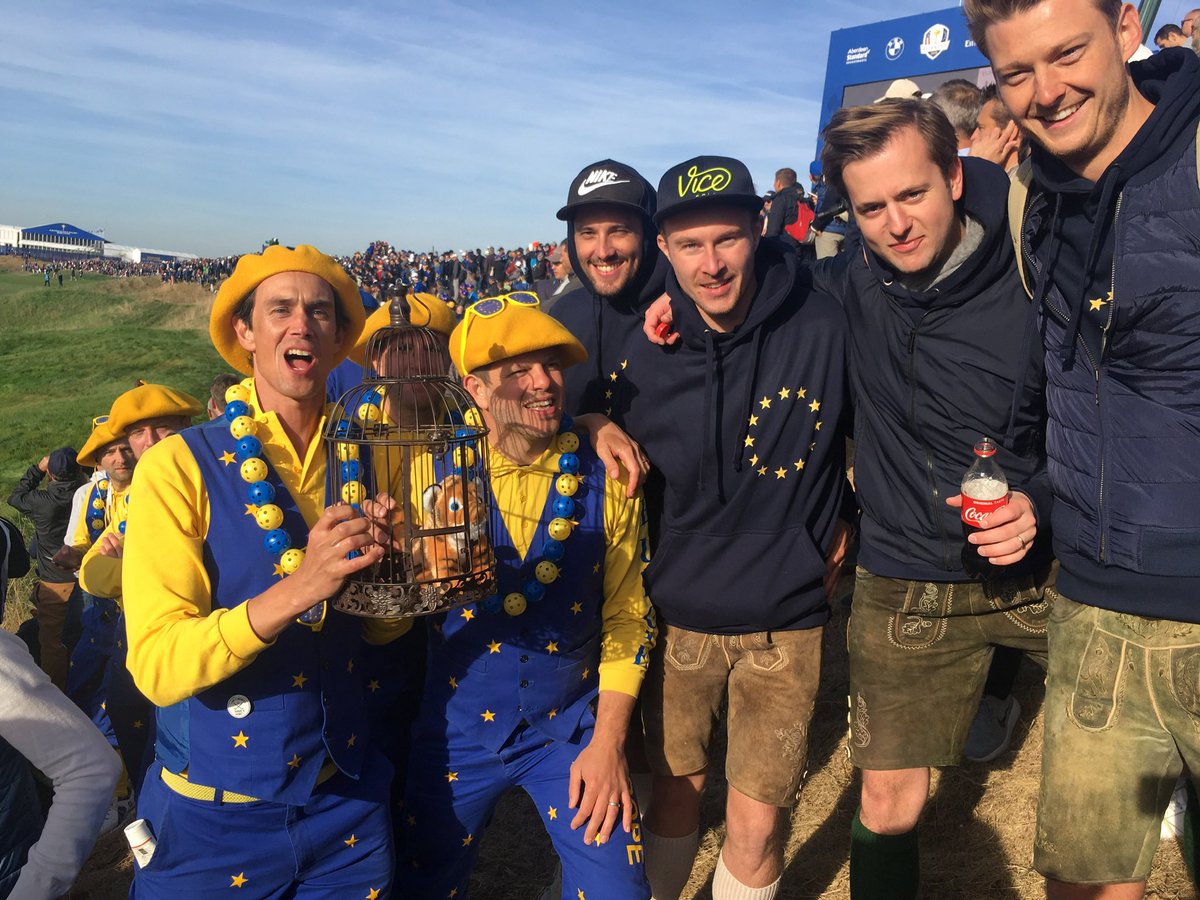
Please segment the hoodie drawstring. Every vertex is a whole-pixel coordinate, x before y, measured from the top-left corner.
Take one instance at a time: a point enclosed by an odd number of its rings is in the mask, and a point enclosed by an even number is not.
[[[706,328],[704,331],[705,347],[704,427],[704,437],[697,484],[697,489],[701,492],[705,490],[705,474],[711,454],[712,444],[715,439],[713,420],[713,393],[715,369],[715,356],[714,345],[711,330]]]
[[[766,328],[759,328],[756,334],[754,356],[751,370],[751,374],[741,408],[745,411],[734,450],[734,472],[742,472],[742,465],[743,451],[750,424],[750,417],[753,412],[753,406],[762,352],[766,337]]]
[[[1118,180],[1119,168],[1113,165],[1106,173],[1103,179],[1100,200],[1097,210],[1096,220],[1093,226],[1078,292],[1070,306],[1070,317],[1066,333],[1059,349],[1059,354],[1064,369],[1069,369],[1073,364],[1076,350],[1075,343],[1079,334],[1086,291],[1088,286],[1088,279],[1100,250],[1102,229],[1104,225],[1114,189]],[[1061,193],[1055,212],[1055,224],[1057,224],[1059,206],[1061,202]]]

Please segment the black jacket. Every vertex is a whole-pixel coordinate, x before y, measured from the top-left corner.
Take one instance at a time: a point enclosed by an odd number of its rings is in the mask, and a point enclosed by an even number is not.
[[[985,226],[983,242],[954,273],[927,293],[909,292],[865,245],[815,265],[814,282],[840,299],[846,311],[851,338],[851,379],[854,400],[855,488],[862,514],[860,564],[877,575],[913,580],[950,581],[967,579],[961,560],[963,541],[959,512],[945,504],[945,498],[959,492],[962,475],[972,460],[972,446],[985,435],[999,442],[998,460],[1012,488],[1029,494],[1038,512],[1039,528],[1034,547],[1013,573],[1043,565],[1050,557],[1048,480],[1045,471],[1041,353],[1022,353],[1030,305],[1017,273],[1006,213],[1007,177],[998,166],[966,157],[963,161],[964,189],[960,207]],[[1020,399],[1012,431],[1008,427],[1015,394]],[[1024,388],[1014,391],[1019,377]]]
[[[37,576],[40,580],[53,583],[62,583],[74,581],[74,573],[57,568],[50,560],[63,546],[66,527],[70,517],[73,494],[83,482],[82,476],[74,480],[50,480],[44,488],[39,487],[46,475],[35,465],[30,466],[8,499],[8,504],[28,517],[34,523],[37,551]]]
[[[815,627],[826,622],[829,612],[822,585],[825,555],[848,489],[844,472],[844,434],[840,427],[845,400],[845,318],[835,299],[812,291],[809,273],[782,243],[763,237],[755,259],[758,290],[746,320],[730,333],[717,333],[708,328],[671,273],[666,284],[680,341],[668,349],[651,344],[641,336],[627,347],[627,368],[638,387],[627,416],[629,429],[666,480],[660,539],[645,573],[646,588],[663,621],[690,629],[727,634]]]
[[[802,199],[800,190],[797,185],[781,189],[774,197],[767,217],[765,231],[766,236],[781,238],[792,247],[798,246],[798,242],[784,230],[786,226],[796,223],[798,212],[798,207],[801,202],[807,202],[806,198]]]

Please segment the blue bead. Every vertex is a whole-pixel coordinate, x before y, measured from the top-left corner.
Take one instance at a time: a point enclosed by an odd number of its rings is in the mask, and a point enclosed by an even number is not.
[[[535,579],[530,579],[525,585],[522,590],[527,600],[531,603],[538,603],[544,598],[546,589],[545,585]]]
[[[556,517],[573,519],[576,511],[575,501],[570,497],[560,496],[552,503],[552,511]]]
[[[259,481],[250,485],[247,492],[248,499],[252,504],[260,506],[268,504],[274,501],[276,494],[274,487],[268,481]]]
[[[561,421],[559,432],[562,433],[570,431],[573,429],[573,418],[569,415],[564,415]]]
[[[269,554],[279,555],[291,548],[291,539],[287,532],[282,529],[272,529],[265,534],[264,539],[264,546]]]
[[[118,526],[118,530],[120,534],[124,535],[126,531],[126,521],[121,521]]]
[[[578,474],[580,467],[580,461],[578,456],[574,453],[564,453],[560,455],[559,464],[559,468],[560,472],[568,474]]]
[[[473,436],[472,430],[466,427],[459,426],[455,431],[455,436],[459,438],[468,438]]]
[[[488,597],[481,601],[480,605],[489,613],[497,613],[501,610],[502,602],[500,596],[496,594]]]
[[[365,402],[371,405],[377,406],[381,405],[382,397],[378,392],[373,391],[364,398],[364,402]]]
[[[356,481],[360,479],[361,471],[361,465],[359,460],[351,460],[341,463],[340,469],[343,482]]]
[[[542,550],[542,556],[546,559],[552,562],[557,562],[561,560],[565,554],[565,545],[560,541],[553,539],[549,539],[544,544]]]
[[[353,424],[349,419],[342,419],[337,422],[335,428],[335,435],[340,438],[348,437],[352,434]]]
[[[250,414],[250,408],[246,402],[234,400],[228,403],[224,410],[224,416],[227,421],[231,422],[236,418]]]
[[[252,435],[247,435],[236,442],[235,447],[235,455],[240,462],[244,462],[248,459],[260,456],[263,450],[262,442],[256,437]]]

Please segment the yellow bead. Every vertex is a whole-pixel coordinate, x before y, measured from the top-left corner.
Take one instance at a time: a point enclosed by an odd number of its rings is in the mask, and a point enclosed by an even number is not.
[[[580,481],[577,476],[569,474],[561,474],[556,481],[556,489],[562,496],[573,496],[578,490]]]
[[[256,427],[254,420],[248,416],[239,416],[230,422],[230,432],[235,440],[239,440],[243,437],[254,434]]]
[[[525,612],[527,605],[527,601],[524,595],[518,592],[512,592],[505,596],[503,603],[503,607],[506,613],[512,616],[518,616]]]
[[[558,436],[557,443],[557,448],[560,453],[573,453],[577,451],[580,445],[579,436],[572,432],[564,432]]]
[[[455,448],[453,455],[454,464],[461,468],[469,468],[475,464],[475,453],[472,447],[460,446]]]
[[[336,450],[339,461],[344,462],[359,459],[360,454],[359,445],[351,443],[337,443]]]
[[[536,565],[535,570],[535,578],[540,582],[547,585],[553,583],[559,576],[559,569],[556,564],[547,560],[543,560]]]
[[[344,502],[351,504],[357,504],[362,502],[366,495],[366,489],[362,482],[358,481],[351,481],[343,485],[341,495]]]
[[[105,526],[105,521],[101,518],[97,518],[91,520],[89,524],[93,530],[102,530]]]
[[[97,482],[97,487],[102,491],[107,491],[109,487],[109,481],[106,479],[102,479]]]
[[[256,520],[260,528],[267,531],[281,527],[283,523],[284,518],[282,509],[278,505],[272,504],[267,504],[258,508],[255,515]]]
[[[103,510],[105,506],[104,500],[98,498],[92,501],[92,508],[99,510]]]
[[[249,402],[251,398],[251,393],[248,387],[240,383],[233,385],[226,390],[225,397],[226,403],[237,401]]]
[[[256,457],[245,460],[240,467],[240,474],[244,481],[249,483],[253,483],[265,480],[267,476],[268,470],[266,462],[260,458]]]
[[[303,561],[304,557],[304,550],[293,548],[284,552],[280,558],[280,567],[286,574],[290,575],[295,573]]]
[[[573,530],[573,525],[571,521],[557,516],[548,523],[547,530],[552,538],[559,541],[563,541],[570,537]]]
[[[381,417],[380,407],[373,404],[364,402],[360,404],[357,410],[357,417],[361,422],[369,424],[377,422]]]
[[[482,427],[483,424],[481,415],[478,409],[474,408],[469,408],[463,414],[463,420],[465,425],[476,427]]]

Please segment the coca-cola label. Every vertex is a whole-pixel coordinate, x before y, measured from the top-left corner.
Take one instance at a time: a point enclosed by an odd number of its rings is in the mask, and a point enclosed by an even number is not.
[[[961,510],[962,521],[976,528],[981,529],[988,527],[988,521],[991,513],[1007,505],[1008,499],[1007,495],[994,500],[981,500],[972,498],[964,494],[962,498],[963,504]]]

